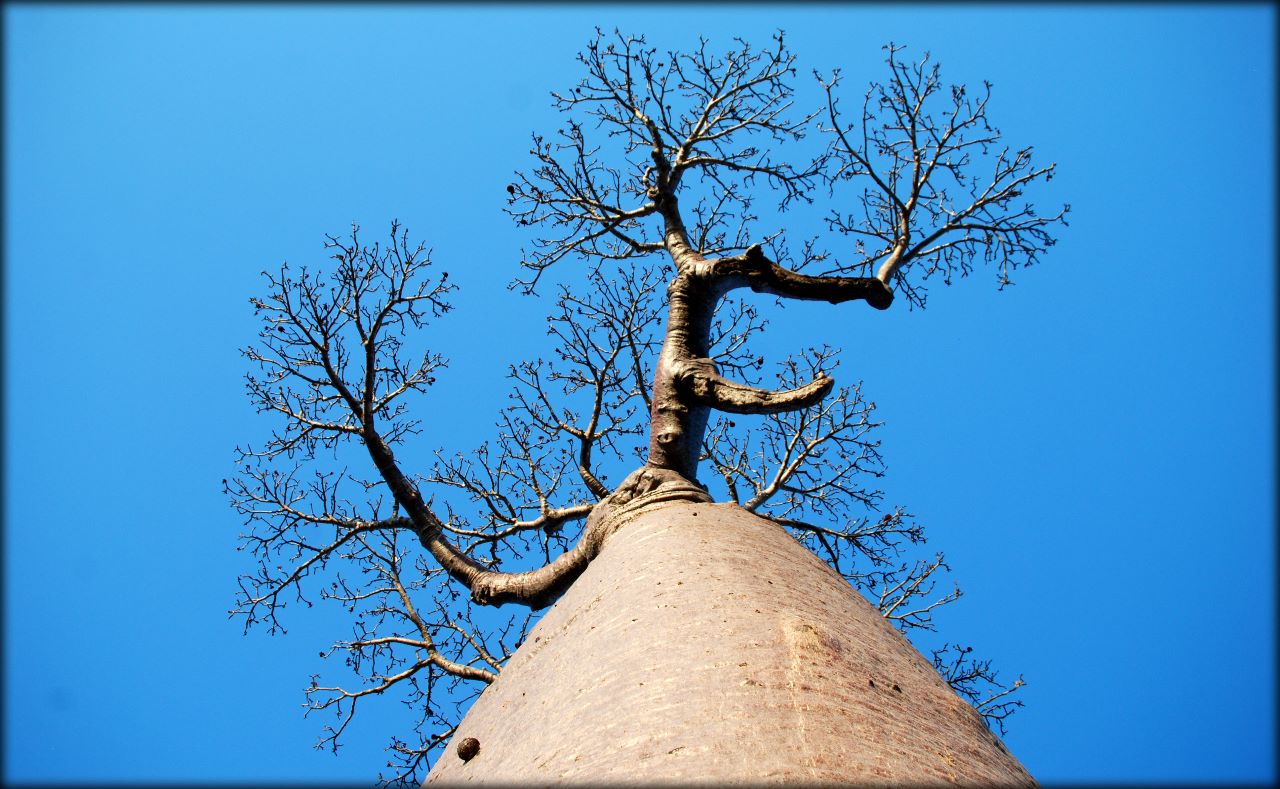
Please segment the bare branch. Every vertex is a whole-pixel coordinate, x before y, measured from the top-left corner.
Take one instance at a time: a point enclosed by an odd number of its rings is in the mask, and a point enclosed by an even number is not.
[[[865,95],[860,119],[844,122],[838,99],[839,73],[820,81],[827,93],[826,132],[832,135],[829,153],[837,165],[828,182],[833,186],[865,178],[871,183],[862,190],[857,212],[833,212],[829,219],[830,228],[857,237],[857,259],[834,269],[829,273],[865,271],[886,284],[898,284],[913,305],[924,306],[924,282],[936,274],[948,285],[955,276],[967,276],[977,255],[996,264],[1000,287],[1010,283],[1010,273],[1018,267],[1033,265],[1054,242],[1052,226],[1065,223],[1069,207],[1040,216],[1029,202],[1015,203],[1033,184],[1052,180],[1056,165],[1037,167],[1032,164],[1031,148],[998,150],[1000,132],[989,124],[987,113],[991,84],[984,83],[981,95],[971,95],[963,85],[943,86],[938,68],[926,54],[916,63],[899,60],[901,46],[887,45],[890,81],[872,84]],[[985,161],[991,175],[981,175]]]
[[[958,587],[940,597],[929,599],[936,584],[935,574],[950,569],[943,559],[943,554],[939,553],[932,560],[919,560],[909,565],[904,565],[895,571],[883,574],[877,591],[881,613],[901,629],[918,628],[933,630],[932,612],[937,608],[959,599],[963,595]]]
[[[1006,733],[1006,719],[1023,706],[1023,700],[1010,698],[1027,684],[1020,675],[1010,686],[999,681],[997,672],[991,668],[991,661],[971,658],[972,648],[948,643],[933,652],[932,656],[934,667],[955,692],[970,702],[981,715],[990,728],[998,728],[1002,736]]]
[[[754,291],[795,299],[825,301],[835,304],[857,299],[863,300],[876,309],[885,310],[892,304],[893,294],[879,279],[866,277],[809,276],[787,269],[768,259],[759,245],[752,245],[740,257],[722,258],[715,263],[715,273],[724,279],[726,288],[749,287]]]
[[[881,494],[861,486],[861,479],[879,477],[884,473],[877,443],[869,437],[876,423],[870,420],[875,405],[862,400],[860,387],[843,387],[834,397],[798,410],[775,413],[750,431],[737,431],[736,437],[728,432],[723,421],[710,432],[717,451],[707,453],[718,473],[737,491],[752,490],[742,506],[784,518],[849,518],[851,504],[873,508]],[[835,350],[825,346],[788,359],[781,364],[778,379],[783,386],[794,386],[804,380],[825,376],[824,370],[835,370],[839,365]]]
[[[404,511],[408,520],[397,525],[410,528],[433,558],[452,578],[490,602],[521,601],[521,594],[535,595],[535,605],[544,606],[578,575],[598,546],[570,552],[538,573],[503,574],[471,558],[446,537],[443,521],[427,505],[417,485],[401,470],[391,446],[416,430],[417,423],[404,418],[400,395],[429,387],[435,381],[430,373],[444,362],[429,353],[415,366],[401,362],[405,327],[421,328],[429,318],[448,312],[447,294],[453,290],[445,275],[433,281],[426,275],[430,262],[423,245],[409,246],[407,233],[393,223],[389,245],[363,245],[354,227],[348,241],[330,237],[327,246],[336,265],[327,282],[305,270],[295,281],[284,268],[279,278],[267,276],[272,296],[252,301],[264,323],[258,347],[245,353],[267,371],[265,380],[249,375],[249,394],[263,409],[283,415],[287,426],[261,452],[241,454],[244,473],[266,492],[276,485],[275,506],[261,513],[253,507],[252,483],[236,488],[248,520],[280,523],[267,531],[264,546],[288,546],[311,557],[283,579],[265,572],[249,586],[270,589],[267,599],[245,592],[248,607],[266,601],[274,625],[280,590],[292,585],[344,543],[346,538],[331,540],[326,548],[314,548],[296,529],[317,521],[297,515],[290,473],[268,477],[249,463],[290,457],[299,449],[311,458],[318,445],[336,449],[341,439],[357,435],[396,506]],[[351,518],[327,513],[320,524],[346,523]],[[344,429],[330,431],[316,425],[338,425]],[[593,430],[587,437],[595,441],[602,431]]]
[[[821,375],[810,383],[796,389],[771,391],[729,381],[718,374],[713,359],[687,359],[676,374],[677,383],[688,396],[701,403],[725,412],[744,414],[769,414],[806,408],[821,400],[831,389],[834,384],[833,379]]]
[[[776,143],[802,139],[816,113],[792,119],[793,92],[787,79],[795,74],[794,59],[778,33],[770,50],[756,50],[740,40],[738,48],[720,57],[711,53],[705,40],[695,52],[659,54],[642,36],[598,33],[579,58],[587,73],[569,92],[553,94],[556,107],[569,117],[555,144],[536,134],[531,152],[539,165],[529,173],[519,173],[509,189],[512,216],[520,223],[545,230],[522,263],[533,275],[517,283],[532,291],[547,268],[571,254],[602,259],[625,259],[671,248],[670,220],[664,207],[679,191],[686,172],[718,187],[715,207],[701,215],[692,235],[716,249],[724,242],[716,228],[730,215],[748,216],[751,189],[759,179],[781,194],[780,208],[797,199],[808,200],[822,164],[818,160],[799,167],[774,159],[755,139]],[[641,220],[663,213],[666,227],[647,227]],[[588,126],[594,127],[598,140],[588,143]],[[604,158],[621,166],[603,166]]]

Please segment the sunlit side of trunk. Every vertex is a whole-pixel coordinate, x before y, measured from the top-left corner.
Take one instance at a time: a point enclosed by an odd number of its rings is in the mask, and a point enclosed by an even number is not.
[[[695,782],[1029,785],[1035,782],[969,705],[955,695],[926,660],[843,579],[779,527],[733,505],[677,502],[645,508],[611,535],[597,558],[539,623],[493,685],[476,701],[427,779],[427,784],[482,783],[669,783]],[[464,762],[457,746],[470,737],[480,749]]]

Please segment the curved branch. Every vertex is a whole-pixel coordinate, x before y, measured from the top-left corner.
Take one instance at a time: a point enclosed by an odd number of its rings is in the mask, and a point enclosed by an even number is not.
[[[887,309],[893,302],[893,293],[885,283],[873,277],[841,277],[804,275],[779,265],[765,256],[759,244],[748,248],[743,255],[718,259],[713,266],[714,273],[721,278],[724,288],[749,287],[754,291],[801,300],[826,301],[833,304],[862,299],[878,310]]]
[[[578,545],[549,564],[537,570],[521,573],[508,573],[490,570],[463,552],[443,535],[444,524],[427,505],[418,490],[401,471],[391,450],[373,428],[368,428],[365,434],[366,447],[374,463],[396,499],[409,515],[421,544],[450,576],[470,590],[474,601],[482,604],[499,605],[508,602],[519,602],[536,609],[549,605],[576,579],[599,550],[599,540],[593,540],[592,519],[588,519],[588,527]]]
[[[604,539],[599,529],[591,529],[599,522],[589,518],[587,529],[577,545],[548,564],[534,570],[516,573],[482,571],[474,576],[469,584],[473,601],[480,604],[498,606],[514,601],[536,610],[550,606],[582,573],[599,552]]]
[[[835,380],[823,374],[808,384],[794,389],[773,391],[749,386],[728,380],[718,374],[713,360],[709,358],[697,358],[684,361],[675,374],[676,383],[683,394],[702,404],[725,412],[745,414],[769,414],[802,409],[820,402],[831,390]]]
[[[471,585],[473,599],[482,604],[500,605],[506,602],[518,602],[536,609],[550,605],[578,578],[603,547],[605,540],[633,513],[670,501],[712,501],[705,489],[692,483],[681,474],[665,469],[643,466],[630,474],[609,497],[597,504],[589,517],[581,539],[575,547],[543,567],[523,573],[485,572],[476,577]]]

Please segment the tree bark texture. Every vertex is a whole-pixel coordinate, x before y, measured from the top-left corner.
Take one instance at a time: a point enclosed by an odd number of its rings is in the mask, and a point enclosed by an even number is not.
[[[627,514],[587,569],[537,625],[494,683],[476,700],[427,778],[426,784],[570,784],[773,783],[1034,785],[1034,781],[969,705],[955,695],[925,658],[842,578],[779,527],[732,504],[666,500]]]

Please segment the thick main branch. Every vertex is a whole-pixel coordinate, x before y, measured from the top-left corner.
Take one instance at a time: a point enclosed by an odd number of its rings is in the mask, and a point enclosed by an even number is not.
[[[824,374],[808,384],[794,389],[771,391],[731,381],[719,375],[713,361],[709,358],[687,360],[676,374],[677,389],[687,397],[701,404],[724,412],[744,414],[769,414],[802,409],[820,402],[831,390],[835,380]]]
[[[767,258],[759,245],[752,245],[740,256],[721,258],[715,262],[715,273],[728,288],[747,287],[754,291],[799,300],[824,301],[834,304],[855,300],[863,300],[876,309],[887,309],[893,302],[893,293],[885,283],[875,277],[852,277],[810,276],[785,268]]]
[[[365,442],[371,458],[397,501],[408,514],[421,543],[447,573],[471,591],[473,599],[480,603],[498,605],[508,602],[518,602],[536,609],[549,605],[579,576],[599,550],[601,541],[593,535],[590,523],[578,545],[549,564],[536,570],[519,573],[508,573],[491,570],[465,554],[444,536],[443,523],[424,502],[418,490],[401,471],[390,449],[374,429],[366,428]]]

